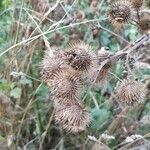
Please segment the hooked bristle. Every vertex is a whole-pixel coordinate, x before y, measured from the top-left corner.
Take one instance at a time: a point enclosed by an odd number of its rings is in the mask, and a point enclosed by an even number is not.
[[[77,72],[73,70],[68,69],[68,70],[63,71],[57,74],[54,79],[52,85],[53,87],[52,92],[55,97],[60,98],[64,98],[73,99],[78,96],[79,93],[81,88],[82,88],[83,82],[83,81],[80,74]]]
[[[128,23],[131,18],[131,10],[130,3],[129,3],[125,1],[116,1],[118,2],[114,2],[111,6],[111,8],[109,12],[109,19],[113,26],[114,25],[116,27],[120,27],[127,23]]]
[[[54,47],[50,49],[52,50],[50,51],[46,51],[46,52],[42,61],[41,66],[40,64],[41,70],[41,74],[42,78],[44,81],[49,83],[55,76],[55,75],[63,69],[65,68],[65,66],[62,60],[62,56],[58,48]]]
[[[134,105],[136,103],[143,102],[145,95],[145,88],[143,84],[141,82],[133,80],[125,79],[121,82],[121,83],[117,89],[117,92],[116,92],[119,99],[120,100],[124,103],[126,103],[128,105]]]
[[[86,43],[79,41],[81,42],[77,42],[69,45],[71,46],[64,52],[65,58],[66,63],[70,66],[75,70],[83,72],[88,71],[92,65],[92,62],[93,56],[91,52],[91,48],[88,44],[84,44]]]
[[[73,105],[67,105],[56,107],[55,112],[55,121],[61,125],[63,129],[67,131],[68,132],[73,133],[77,133],[85,130],[88,125],[89,125],[91,118],[89,114],[85,109],[82,104],[77,104]]]

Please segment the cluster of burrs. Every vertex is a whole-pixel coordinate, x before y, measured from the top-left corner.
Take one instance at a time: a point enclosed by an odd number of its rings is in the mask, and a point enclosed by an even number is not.
[[[109,53],[109,52],[102,48],[97,55],[93,52],[91,46],[81,41],[69,45],[69,48],[62,50],[56,47],[52,47],[51,50],[46,51],[44,57],[42,61],[41,70],[42,79],[46,82],[50,89],[51,93],[51,98],[54,104],[54,110],[55,114],[54,117],[56,122],[64,129],[68,132],[75,133],[80,132],[86,129],[90,122],[91,118],[84,105],[81,98],[82,96],[82,89],[88,84],[90,87],[93,83],[97,83],[103,85],[104,81],[108,81],[108,75],[112,67],[115,63],[117,59],[113,60],[114,59],[107,59],[114,55]],[[120,100],[130,105],[141,101],[144,97],[143,85],[138,81],[127,80],[123,80],[118,88],[117,92],[117,96],[118,96]],[[99,67],[106,59],[109,60],[99,70]]]
[[[94,55],[91,51],[91,47],[83,42],[79,42],[72,44],[70,44],[69,48],[68,48],[63,51],[53,46],[50,50],[46,52],[42,62],[42,68],[41,75],[42,73],[42,78],[47,84],[50,88],[52,92],[52,99],[54,103],[55,119],[55,121],[59,123],[62,127],[64,129],[69,132],[75,133],[83,131],[89,125],[91,118],[81,100],[81,92],[84,85],[84,78],[89,71],[92,67],[93,65]]]

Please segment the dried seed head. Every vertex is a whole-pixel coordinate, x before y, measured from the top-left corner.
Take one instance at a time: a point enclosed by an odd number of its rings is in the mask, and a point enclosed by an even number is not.
[[[88,71],[92,65],[92,60],[94,56],[91,52],[90,53],[91,47],[87,44],[86,44],[83,42],[78,42],[71,44],[69,49],[66,50],[64,54],[65,54],[65,59],[67,64],[73,68],[75,70],[85,72],[83,71]]]
[[[50,50],[52,51],[47,51],[45,54],[40,67],[41,67],[41,72],[42,78],[44,81],[49,83],[50,85],[50,81],[53,80],[53,79],[58,72],[60,72],[64,67],[65,69],[65,67],[61,58],[61,53],[60,53],[58,48],[54,47]]]
[[[98,1],[96,0],[92,0],[90,6],[91,9],[95,12],[98,8]]]
[[[81,104],[78,104],[74,105],[65,105],[57,107],[56,106],[55,113],[55,121],[61,125],[63,129],[65,129],[67,132],[76,133],[83,131],[84,131],[89,124],[90,122],[90,116],[89,114]]]
[[[143,84],[141,82],[127,79],[124,79],[121,83],[117,89],[117,95],[119,99],[120,100],[128,105],[132,105],[139,102],[143,102],[145,95],[145,88]]]
[[[56,75],[53,81],[53,87],[52,92],[55,97],[60,98],[64,98],[73,99],[78,96],[79,93],[81,88],[82,88],[83,81],[80,74],[73,70],[68,69],[68,70],[63,71]]]
[[[150,33],[150,17],[148,17],[144,18],[146,17],[142,18],[141,19],[139,23],[139,28],[141,32],[146,33]]]
[[[74,15],[74,19],[77,20],[81,21],[82,20],[85,18],[85,13],[83,11],[79,10],[75,12]]]
[[[116,1],[118,2],[114,2],[111,6],[111,9],[109,13],[109,19],[114,26],[116,27],[120,27],[125,24],[128,23],[129,19],[130,21],[131,15],[131,11],[130,4],[125,1]]]
[[[30,0],[32,6],[37,12],[45,14],[44,13],[49,10],[50,6],[49,1],[47,0]]]
[[[10,100],[7,96],[1,93],[0,94],[0,116],[9,116],[11,113],[12,112]]]
[[[131,5],[135,8],[138,9],[142,6],[143,2],[143,0],[129,0],[131,1]]]

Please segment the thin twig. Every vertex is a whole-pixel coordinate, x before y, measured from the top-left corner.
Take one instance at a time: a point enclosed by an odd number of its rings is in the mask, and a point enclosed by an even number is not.
[[[39,38],[44,35],[55,32],[56,31],[62,30],[67,28],[72,27],[79,25],[88,23],[93,22],[95,22],[105,20],[105,18],[101,19],[97,19],[87,20],[82,22],[78,22],[73,24],[65,25],[67,26],[59,27],[59,28],[44,32],[38,35],[31,37],[20,42],[16,44],[15,44],[4,51],[0,54],[0,58],[2,56],[12,49],[23,44],[28,43],[26,42],[31,42]]]
[[[28,113],[28,111],[33,102],[32,103],[33,99],[32,97],[29,102],[24,111],[24,113],[22,117],[20,125],[18,131],[16,139],[16,146],[18,146],[20,133],[21,133],[23,123],[27,113]],[[44,83],[41,83],[37,88],[35,91],[35,95],[37,93],[39,89],[42,85]]]
[[[141,38],[141,37],[137,40],[135,42],[131,43],[126,47],[123,49],[119,51],[114,55],[109,58],[108,58],[102,62],[100,66],[98,67],[95,79],[93,81],[87,91],[85,95],[82,100],[83,101],[85,100],[87,96],[89,91],[91,90],[95,83],[97,79],[97,78],[100,74],[101,69],[110,61],[114,63],[118,61],[121,57],[125,56],[132,51],[136,49],[140,46],[145,42],[150,39],[150,35],[145,35],[145,36]]]
[[[97,109],[98,110],[99,110],[99,106],[96,99],[91,91],[89,92],[92,98],[95,105]]]
[[[123,41],[127,44],[129,44],[129,42],[121,36],[114,32],[109,30],[102,26],[101,25],[98,21],[98,28],[102,29],[107,32],[117,37]]]
[[[46,127],[45,133],[44,131],[41,137],[41,140],[40,145],[38,150],[42,150],[43,148],[43,144],[47,134],[48,130],[49,129],[53,118],[54,112],[55,111],[53,111],[50,118],[49,117],[49,121]]]

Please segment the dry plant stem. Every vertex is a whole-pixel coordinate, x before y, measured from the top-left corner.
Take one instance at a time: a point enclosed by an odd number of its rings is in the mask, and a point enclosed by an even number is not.
[[[25,56],[23,61],[21,63],[19,67],[21,71],[22,70],[24,73],[25,68],[29,68],[25,66],[27,65],[26,64],[30,65],[29,60],[33,55],[36,45],[38,42],[38,40],[35,41],[31,42],[33,43],[30,43],[29,47],[28,52]],[[26,73],[27,75],[27,72]]]
[[[146,136],[150,134],[150,133],[146,134],[141,138],[138,138],[132,142],[128,144],[127,144],[119,149],[117,150],[125,150],[129,149],[129,146],[136,142],[140,141],[142,138],[145,142],[146,141],[145,138]]]
[[[60,145],[63,145],[64,143],[64,138],[62,138],[55,147],[54,150],[55,150],[59,149]]]
[[[26,148],[29,148],[27,147],[39,138],[37,137],[36,137],[30,141],[24,146],[23,150],[29,150]]]
[[[69,14],[69,11],[66,11],[66,10],[62,3],[60,3],[61,6],[65,12],[65,14],[62,18],[63,20],[64,16],[67,16],[70,20],[71,18]],[[74,0],[74,2],[75,2],[75,1]],[[73,4],[74,4],[74,3],[73,2]],[[73,5],[72,4],[72,6],[73,6]]]
[[[71,6],[69,10],[68,8],[68,11],[65,11],[65,15],[61,18],[60,22],[64,22],[65,20],[64,21],[65,18],[68,14],[76,2],[78,0],[74,0],[74,1]],[[59,22],[55,27],[56,30],[57,28],[60,24]],[[47,30],[48,32],[51,28],[51,27]]]
[[[146,10],[141,10],[141,12],[145,13],[149,13],[150,15],[150,10],[148,10],[144,9]]]
[[[57,31],[71,27],[78,26],[76,25],[86,24],[91,22],[95,22],[105,20],[107,19],[105,18],[101,19],[96,19],[88,20],[81,22],[76,23],[67,25],[62,27],[56,28],[58,29],[53,29],[49,31],[44,32],[38,35],[31,37],[20,42],[16,44],[15,44],[4,51],[0,54],[0,57],[4,55],[4,54],[8,52],[14,48],[23,44],[26,44],[27,42],[31,42],[39,38],[44,35],[55,32],[56,31]]]
[[[97,74],[95,78],[90,86],[87,91],[85,95],[82,100],[83,102],[85,100],[87,96],[89,91],[91,90],[95,83],[99,74],[99,73],[104,65],[108,63],[109,59],[105,59],[107,60],[103,61],[97,70]]]
[[[116,54],[102,62],[98,69],[97,68],[97,73],[96,77],[93,81],[91,85],[89,87],[85,95],[82,100],[83,101],[85,100],[87,96],[89,91],[91,90],[95,83],[99,74],[99,73],[105,64],[106,64],[110,61],[114,62],[118,61],[121,57],[126,56],[126,55],[140,46],[145,42],[150,39],[150,35],[146,35],[144,36],[136,41],[130,44],[122,50],[118,51]],[[126,53],[125,51],[126,49]]]
[[[130,144],[133,144],[133,143],[138,141],[141,140],[141,138],[140,139],[137,139],[132,142],[127,144],[124,144],[124,142],[121,143],[116,146],[112,150],[116,150],[117,149],[117,150],[127,150],[127,149],[124,149],[126,147],[130,146]],[[118,148],[118,147],[121,147],[121,148]],[[143,139],[144,140],[144,138]],[[122,149],[123,148],[123,149]]]
[[[138,111],[139,113],[138,117],[137,118],[137,119],[139,122],[141,118],[145,109],[144,109],[148,102],[149,102],[149,98],[147,98],[145,102],[143,103],[145,104],[142,104]]]
[[[125,65],[127,69],[128,75],[128,76],[132,75],[134,78],[134,76],[130,67],[129,60],[130,56],[129,58],[130,53],[129,52],[126,56],[126,60]]]
[[[109,147],[102,142],[101,143],[101,138],[97,139],[95,139],[92,141],[97,142],[94,144],[99,144],[99,146],[102,145],[108,150],[111,150]],[[91,140],[93,139],[89,139]]]
[[[92,98],[95,105],[97,109],[98,110],[99,110],[99,106],[96,99],[91,91],[89,92]]]
[[[17,26],[17,29],[15,38],[15,42],[14,43],[16,44],[19,32],[19,25],[20,23],[23,10],[24,0],[22,2],[21,8],[19,14],[19,18]],[[16,9],[16,8],[15,7],[15,9]]]
[[[137,8],[136,7],[136,11],[138,22],[140,21],[139,9]]]
[[[123,111],[118,115],[116,119],[114,119],[112,123],[111,123],[108,128],[108,132],[111,136],[118,128],[120,128],[122,123],[126,120],[126,115],[129,110],[129,107],[125,107]]]
[[[121,80],[117,75],[112,72],[109,71],[110,74],[112,75],[121,82],[122,82],[122,78]]]
[[[45,32],[49,31],[54,27],[55,30],[61,23],[63,23],[66,16],[69,12],[75,3],[77,1],[75,0],[68,11],[65,11],[65,15],[57,22],[50,26],[50,28]],[[45,13],[46,18],[49,14],[50,13],[57,8],[58,5],[60,4],[61,0],[58,0],[54,6],[50,9],[49,8],[48,12]],[[30,37],[31,39],[31,37],[36,30],[38,28],[35,28],[32,33]],[[39,23],[41,24],[44,20],[45,18]]]
[[[16,59],[17,54],[21,51],[21,48],[19,48],[17,49],[16,47],[16,53],[13,54],[10,58],[11,58],[8,64],[6,64],[5,68],[8,72],[8,69]],[[10,74],[9,72],[9,76],[10,78]],[[5,76],[6,76],[6,75],[5,74]]]
[[[37,27],[33,30],[33,31],[29,37],[30,38],[31,38],[33,34],[34,34],[38,27],[39,30],[39,27],[43,22],[48,15],[54,10],[55,10],[57,6],[58,6],[61,1],[62,0],[58,0],[54,6],[45,13],[44,17],[40,23],[39,24],[38,26],[37,24],[34,20],[33,18],[34,24],[35,22]],[[65,14],[61,20],[51,26],[50,27],[46,32],[50,30],[54,27],[56,28],[58,25],[64,22],[63,19],[65,18],[66,14]],[[50,49],[50,45],[49,47],[50,44],[45,36],[44,37],[45,33],[44,35],[42,31],[41,34],[43,34],[45,44],[48,49]],[[68,12],[70,11],[74,4],[74,2],[71,7],[66,13],[70,13]],[[29,13],[27,14],[30,15],[32,17]],[[26,9],[25,10],[27,13]]]
[[[24,8],[25,11],[34,23],[37,27],[40,32],[43,33],[43,32],[40,28],[40,27],[37,23],[29,12],[25,9]],[[50,43],[48,41],[47,37],[44,35],[43,34],[43,39],[46,46],[50,51],[50,45],[49,47]]]
[[[98,27],[103,30],[106,31],[111,34],[117,37],[123,41],[127,44],[130,44],[128,41],[121,36],[112,31],[111,31],[100,25],[100,23],[98,23]]]
[[[99,8],[100,12],[98,13],[101,14],[102,9],[101,9],[103,5],[103,4],[105,1],[106,0],[101,0],[101,2]]]
[[[88,138],[87,138],[82,147],[82,150],[86,150],[86,146],[89,140]]]
[[[17,26],[16,35],[14,40],[14,44],[18,43],[17,42],[17,40],[19,33],[19,25],[21,20],[22,12],[23,12],[22,9],[23,11],[24,0],[23,0],[21,5],[21,9],[20,9],[18,22]],[[12,64],[15,64],[16,62],[16,68],[18,68],[18,62],[15,56],[12,60]],[[11,56],[16,54],[18,51],[18,49],[14,49],[14,50],[10,52],[10,59],[11,57]],[[14,17],[13,21],[15,22],[16,16],[15,18],[16,5],[16,1],[14,4]]]
[[[48,124],[47,124],[45,132],[44,131],[41,137],[41,138],[40,142],[41,140],[39,147],[39,149],[37,150],[43,150],[43,144],[45,139],[48,132],[48,128],[49,129],[53,118],[54,112],[55,111],[53,111],[49,120]]]
[[[26,63],[27,65],[25,73],[27,74],[29,70],[30,66],[32,62],[32,57],[33,57],[36,45],[38,42],[38,40],[34,41],[34,44],[31,48],[31,53],[29,58],[28,59],[28,63]]]
[[[18,146],[19,142],[19,137],[21,132],[22,126],[24,122],[24,120],[26,116],[26,115],[28,112],[28,111],[30,108],[33,102],[34,98],[34,95],[30,100],[24,111],[24,113],[22,117],[20,125],[18,131],[16,139],[16,148]],[[42,85],[44,83],[41,83],[37,88],[35,91],[35,95],[37,93],[39,89]]]
[[[57,0],[56,4],[52,7],[44,14],[44,18],[46,18],[52,11],[56,9],[56,8],[59,4],[61,1],[62,0]],[[44,20],[44,19],[43,18],[43,20]]]
[[[119,57],[125,56],[129,53],[130,53],[134,50],[138,48],[142,45],[143,45],[143,43],[150,40],[150,35],[145,35],[139,38],[139,39],[132,43],[131,43],[123,49],[119,51],[113,56],[111,58],[112,62],[114,60],[116,60],[116,58],[121,58]]]

